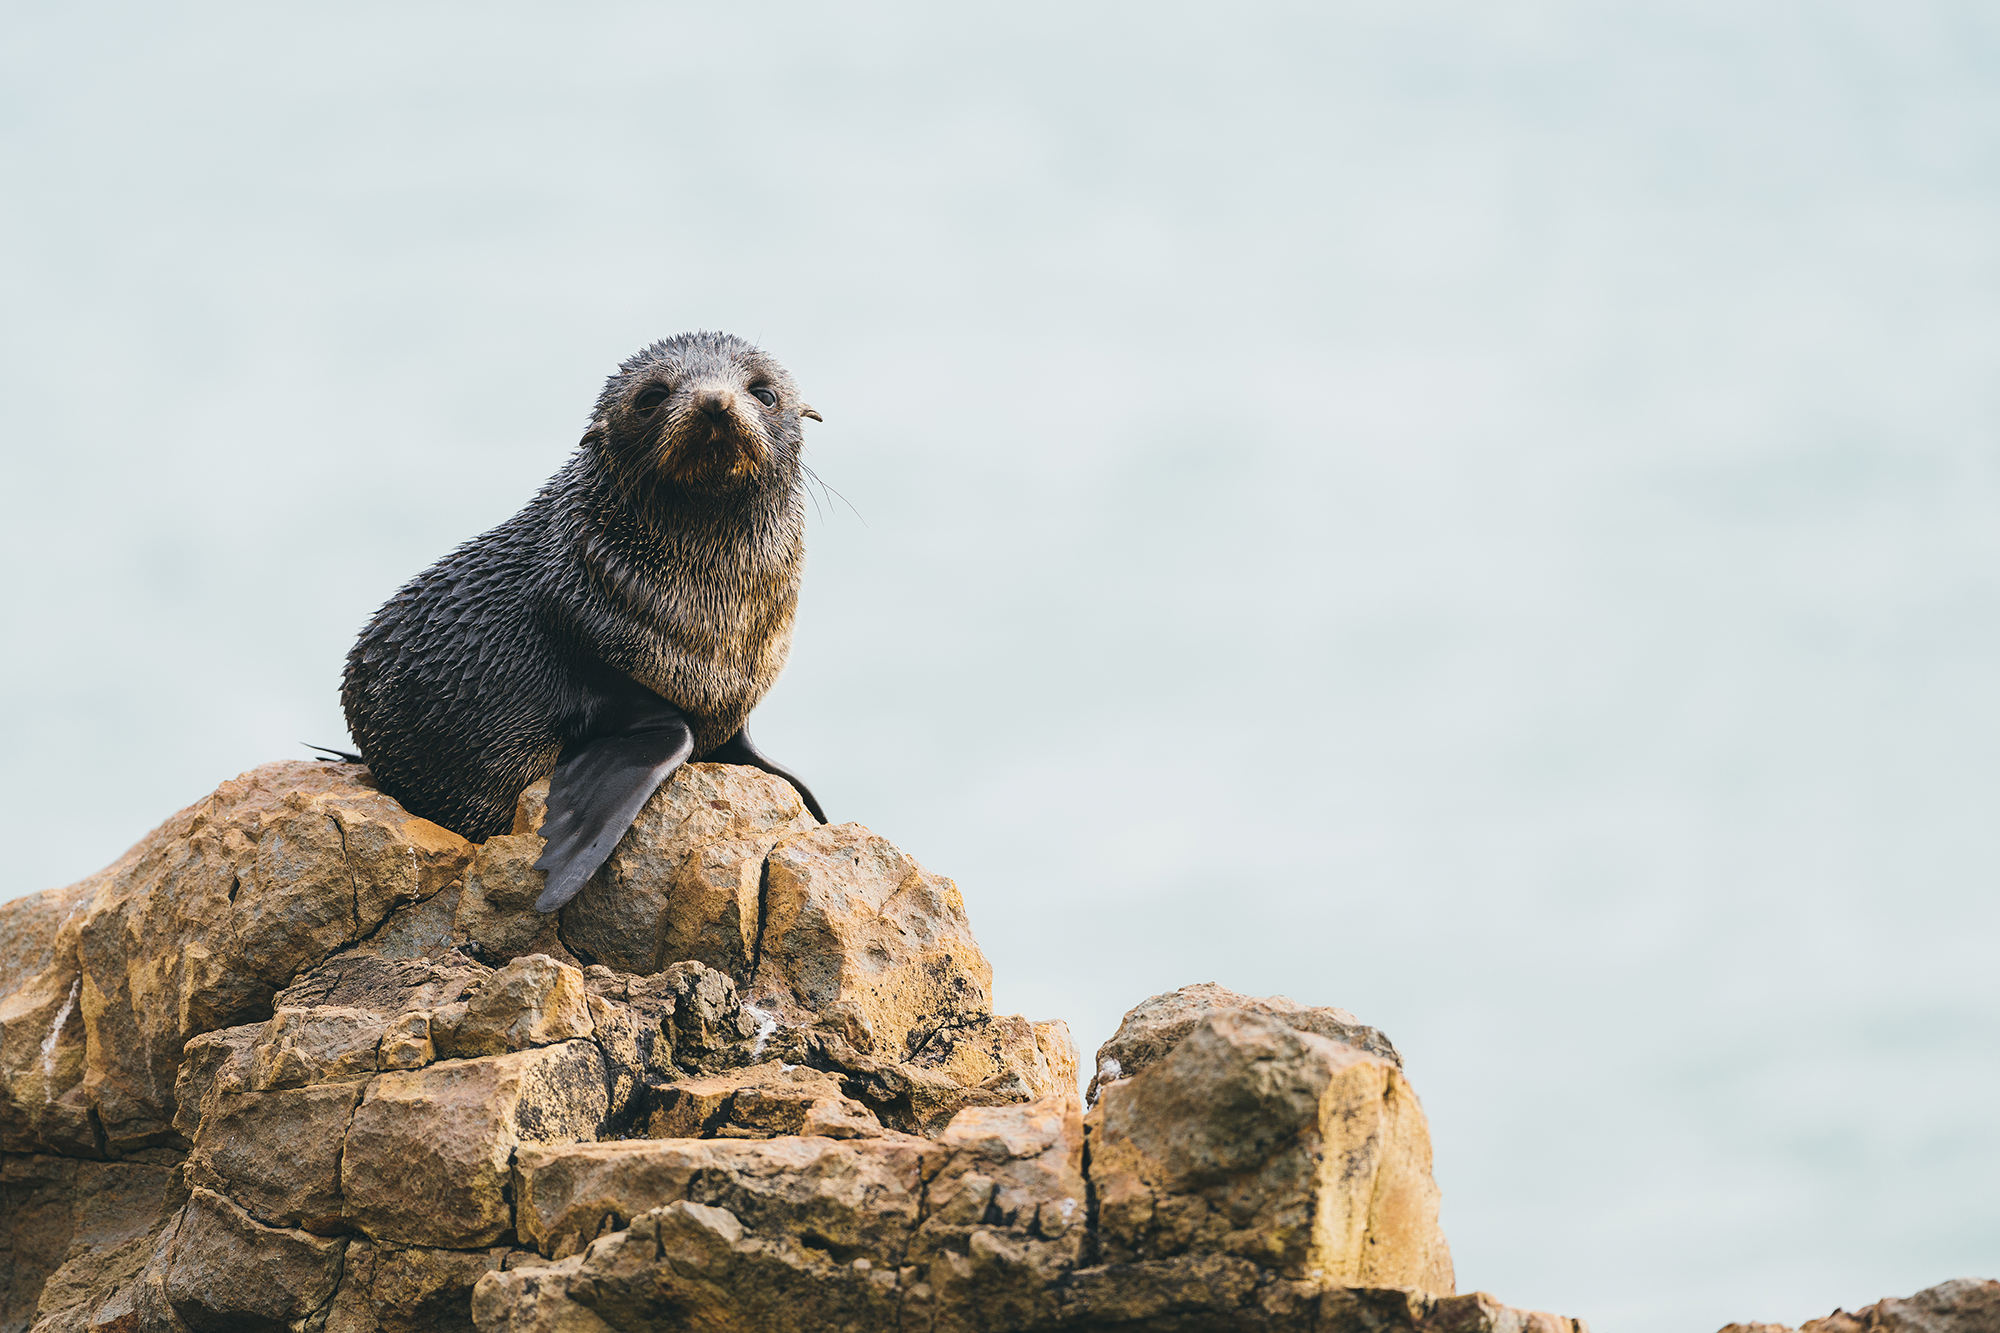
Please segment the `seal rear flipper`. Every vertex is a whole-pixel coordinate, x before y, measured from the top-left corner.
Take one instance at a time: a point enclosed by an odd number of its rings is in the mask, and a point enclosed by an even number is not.
[[[783,779],[794,788],[816,820],[823,825],[829,822],[816,798],[801,779],[763,754],[752,743],[745,727],[702,758],[704,762],[749,765]]]
[[[361,754],[354,752],[335,748],[319,746],[309,742],[299,742],[306,748],[321,751],[320,762],[342,762],[358,764],[366,763]]]
[[[620,730],[591,736],[566,749],[552,774],[548,808],[541,831],[548,843],[533,868],[547,872],[545,887],[535,904],[537,912],[550,913],[566,904],[608,858],[654,791],[693,753],[693,734],[683,714],[671,705],[661,702],[631,716]]]

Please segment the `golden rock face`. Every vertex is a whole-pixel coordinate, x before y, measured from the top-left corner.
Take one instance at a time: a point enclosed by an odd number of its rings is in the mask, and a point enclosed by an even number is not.
[[[1165,1056],[1133,1077],[1108,1083],[1088,1119],[1103,1252],[1112,1262],[1139,1262],[1206,1250],[1243,1256],[1292,1280],[1321,1280],[1354,1287],[1406,1287],[1451,1296],[1454,1286],[1449,1250],[1440,1230],[1427,1127],[1414,1093],[1392,1062],[1256,1012],[1221,1010],[1206,1016]]]

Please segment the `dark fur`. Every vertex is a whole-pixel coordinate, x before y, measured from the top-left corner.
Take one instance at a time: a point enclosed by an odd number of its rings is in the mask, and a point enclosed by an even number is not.
[[[628,359],[607,382],[579,451],[518,515],[454,551],[401,589],[372,619],[347,658],[342,697],[351,734],[380,786],[412,811],[476,840],[508,830],[519,791],[551,772],[563,750],[585,738],[634,680],[687,714],[697,760],[733,736],[776,679],[788,652],[804,554],[800,488],[803,402],[787,371],[757,348],[728,334],[694,333],[663,340]],[[634,402],[658,387],[673,393],[648,416]],[[765,407],[748,391],[761,386],[777,394],[776,406]],[[735,403],[717,416],[718,393]]]

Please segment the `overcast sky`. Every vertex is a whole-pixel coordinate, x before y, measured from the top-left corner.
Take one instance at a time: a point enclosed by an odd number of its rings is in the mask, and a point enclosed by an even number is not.
[[[1428,1108],[1461,1287],[1587,1318],[1602,1333],[1702,1332],[1734,1319],[1801,1320],[1964,1275],[2000,1276],[2000,702],[2000,18],[1979,3],[1384,3],[1039,5],[13,4],[0,54],[4,290],[0,834],[7,896],[77,880],[230,774],[344,738],[336,681],[354,632],[403,579],[518,508],[573,449],[602,378],[644,341],[701,326],[761,339],[820,409],[809,460],[824,479],[793,661],[754,729],[824,800],[960,882],[1008,1010],[1069,1019],[1087,1058],[1132,1003],[1192,980],[1349,1008],[1394,1036]]]

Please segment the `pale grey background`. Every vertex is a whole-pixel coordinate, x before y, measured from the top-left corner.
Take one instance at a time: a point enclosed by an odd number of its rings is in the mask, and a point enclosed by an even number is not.
[[[75,880],[229,774],[342,736],[336,675],[355,629],[404,577],[517,508],[572,448],[601,377],[644,340],[703,325],[762,338],[823,410],[811,460],[840,493],[816,522],[795,658],[755,730],[825,798],[961,882],[1009,1010],[1069,1018],[1086,1053],[1144,995],[1197,979],[1347,1007],[1392,1032],[1427,1103],[1462,1285],[1640,1333],[1812,1316],[1964,1274],[2000,1275],[2000,831],[2000,528],[2000,19],[1983,3],[1396,3],[1287,5],[20,5],[6,10],[4,118],[4,816],[5,896]]]

